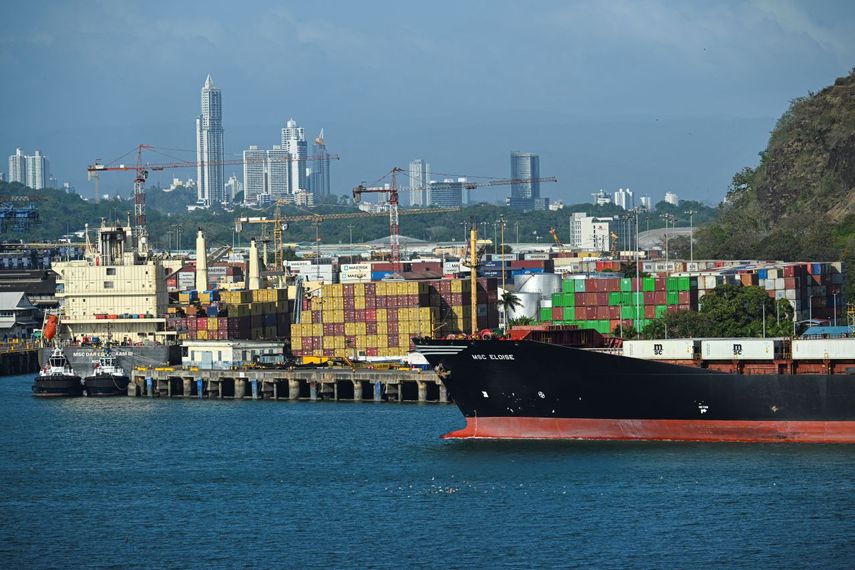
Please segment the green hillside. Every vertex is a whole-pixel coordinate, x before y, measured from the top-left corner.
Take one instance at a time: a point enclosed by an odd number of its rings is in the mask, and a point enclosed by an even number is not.
[[[851,267],[855,260],[855,68],[851,73],[818,92],[793,101],[789,109],[778,121],[757,167],[744,169],[735,175],[725,201],[720,207],[718,219],[698,232],[696,255],[713,258],[773,258],[787,260],[842,260]],[[848,280],[848,299],[855,297],[855,284]]]

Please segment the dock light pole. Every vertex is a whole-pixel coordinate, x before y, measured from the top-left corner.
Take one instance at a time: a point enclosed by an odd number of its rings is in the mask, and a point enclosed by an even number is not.
[[[353,225],[350,224],[346,227],[348,227],[350,235],[350,243],[351,255],[352,257],[353,241]]]
[[[516,246],[518,250],[519,248],[520,239],[519,234],[519,221],[515,222],[516,236]]]
[[[833,297],[834,303],[833,307],[834,311],[833,323],[836,328],[837,324],[837,297],[841,291],[837,288],[835,288],[832,293]]]
[[[690,209],[686,211],[685,210],[685,214],[689,215],[690,221],[690,262],[693,262],[693,215],[699,212],[694,210]]]
[[[634,300],[636,309],[636,324],[635,326],[636,336],[638,336],[640,332],[640,306],[638,296],[639,296],[640,280],[640,271],[639,267],[640,261],[640,255],[638,235],[639,231],[639,209],[634,207],[635,217],[635,228],[636,232],[635,249],[636,272],[635,287],[636,291]]]

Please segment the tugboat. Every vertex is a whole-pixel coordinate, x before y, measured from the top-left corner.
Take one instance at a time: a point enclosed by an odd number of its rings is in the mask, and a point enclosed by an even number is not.
[[[109,347],[105,349],[103,354],[95,364],[93,374],[84,378],[83,382],[85,391],[87,396],[113,396],[126,395],[128,386],[130,381],[129,376],[125,374],[124,370],[116,364],[115,359]]]
[[[35,379],[32,387],[33,395],[39,397],[70,397],[83,395],[83,386],[80,376],[75,373],[65,356],[61,348],[56,347],[44,367],[40,370],[39,374]]]

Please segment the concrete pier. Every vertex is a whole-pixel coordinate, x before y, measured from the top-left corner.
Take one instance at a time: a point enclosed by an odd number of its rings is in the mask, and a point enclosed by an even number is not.
[[[179,368],[134,370],[128,389],[128,396],[179,398],[268,400],[351,401],[445,403],[449,401],[446,388],[432,371],[352,369],[338,368],[263,369],[245,370],[193,370]]]

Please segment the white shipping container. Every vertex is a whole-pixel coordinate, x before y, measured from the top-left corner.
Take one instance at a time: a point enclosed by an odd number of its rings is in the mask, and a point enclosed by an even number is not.
[[[782,341],[778,339],[734,338],[730,339],[711,339],[702,341],[702,357],[706,360],[772,360],[781,355],[782,349]]]
[[[517,260],[517,254],[508,253],[510,254],[490,254],[489,259],[492,261],[501,261],[503,260],[508,261],[512,261]]]
[[[690,360],[700,353],[700,341],[692,339],[668,339],[666,340],[625,340],[623,344],[623,355],[629,357],[643,359],[686,360]]]
[[[450,274],[457,273],[460,271],[461,263],[459,262],[445,262],[443,266],[443,274]]]
[[[533,252],[524,254],[524,260],[546,260],[550,259],[549,254],[545,252]]]
[[[578,260],[573,258],[563,257],[555,258],[553,261],[556,268],[563,266],[573,265],[574,263],[578,265]]]
[[[797,297],[796,298],[797,291],[794,289],[788,289],[784,291],[784,298],[791,300],[795,300]]]
[[[775,280],[773,279],[767,279],[769,278],[762,280],[762,284],[765,289],[768,290],[774,290],[775,288]]]
[[[777,290],[781,290],[785,288],[785,283],[784,278],[775,278],[775,289]]]
[[[361,271],[371,273],[371,263],[355,263],[353,264],[342,264],[340,268],[342,272]]]
[[[772,279],[777,279],[778,277],[778,270],[776,269],[768,269],[767,272],[767,278]]]
[[[688,262],[686,265],[686,270],[690,272],[696,272],[700,270],[700,264],[697,262]]]
[[[309,260],[293,260],[289,261],[285,261],[285,267],[296,267],[309,266],[313,263]]]
[[[855,338],[843,338],[841,339],[802,339],[794,340],[792,344],[792,356],[794,360],[823,360],[828,359],[832,360],[855,359]]]

